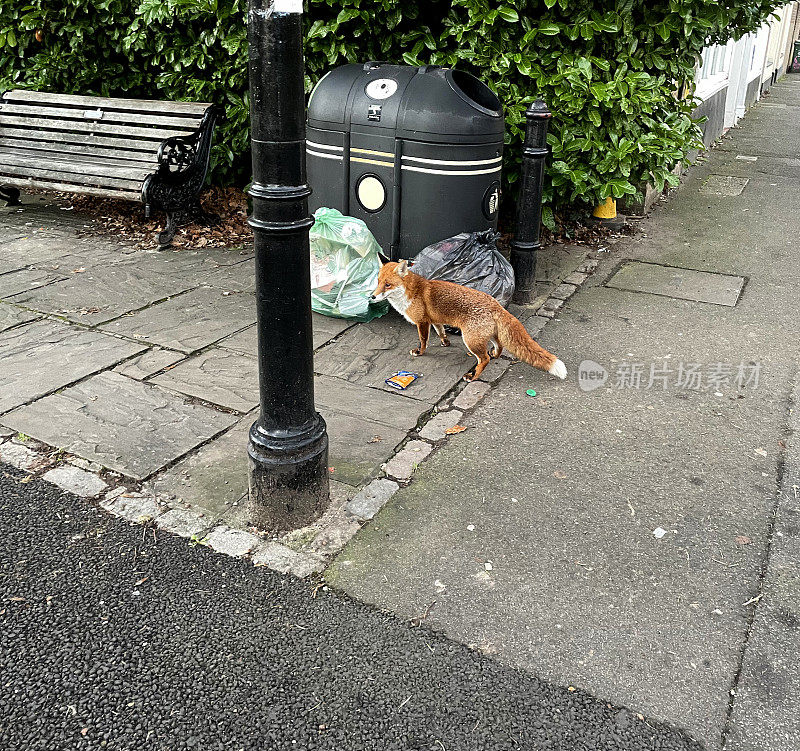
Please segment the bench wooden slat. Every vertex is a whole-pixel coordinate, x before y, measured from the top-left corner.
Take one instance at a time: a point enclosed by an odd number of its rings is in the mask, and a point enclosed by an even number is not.
[[[116,159],[124,161],[153,165],[157,164],[156,152],[153,148],[150,152],[125,150],[114,147],[103,147],[95,145],[75,144],[65,144],[53,142],[11,138],[4,138],[0,130],[0,152],[10,149],[21,152],[29,152],[36,155],[40,158],[49,158],[52,152],[58,154],[58,158],[73,155],[86,159],[98,158],[103,159]]]
[[[75,105],[90,108],[100,106],[104,108],[126,111],[151,113],[156,112],[202,115],[211,105],[210,103],[178,102],[117,98],[72,95],[22,90],[13,90],[5,93],[3,97],[4,101],[34,102]]]
[[[73,120],[65,120],[19,117],[0,111],[0,131],[6,124],[33,127],[40,129],[53,129],[59,132],[99,133],[109,135],[115,135],[121,138],[130,137],[162,141],[170,137],[178,135],[189,135],[195,131],[191,128],[169,129],[138,127],[90,122],[81,122]]]
[[[48,131],[19,129],[2,127],[0,131],[0,135],[8,137],[18,137],[54,143],[70,144],[74,143],[118,148],[122,144],[129,150],[138,150],[148,153],[156,154],[161,141],[143,141],[132,139],[121,139],[108,136],[100,136],[78,133],[68,133]]]
[[[20,188],[25,187],[30,187],[63,192],[85,194],[116,198],[132,201],[141,201],[141,192],[139,191],[121,189],[117,190],[78,183],[67,183],[31,177],[14,176],[5,178],[0,172],[0,180],[6,185]]]
[[[32,167],[28,164],[22,166],[3,163],[0,167],[0,184],[4,181],[4,176],[12,176],[19,177],[30,176],[51,181],[70,182],[75,181],[99,186],[121,188],[139,192],[143,183],[143,178],[128,178],[89,174],[84,170],[73,170],[74,165],[68,165],[66,169],[62,167],[52,169]]]
[[[79,176],[86,176],[116,178],[121,178],[142,183],[146,177],[154,172],[152,168],[132,165],[126,166],[103,164],[98,160],[92,162],[67,160],[52,157],[43,162],[32,162],[28,155],[12,152],[6,152],[0,160],[0,172],[14,167],[28,170],[37,169],[43,173],[70,173]]]
[[[115,153],[101,154],[95,153],[87,154],[59,151],[44,151],[33,149],[16,147],[12,148],[5,147],[0,142],[0,163],[8,162],[22,166],[26,164],[51,166],[52,162],[71,162],[81,165],[97,164],[103,166],[129,170],[133,169],[151,174],[156,171],[158,165],[155,159],[148,161],[136,161],[119,159]]]
[[[121,123],[129,125],[156,125],[164,128],[175,127],[181,129],[197,130],[202,119],[196,115],[183,116],[154,113],[150,114],[109,111],[101,108],[78,108],[52,107],[37,105],[25,105],[4,103],[0,100],[0,113],[4,112],[16,116],[28,116],[52,118],[59,118],[63,120],[74,119],[81,122],[92,123]]]

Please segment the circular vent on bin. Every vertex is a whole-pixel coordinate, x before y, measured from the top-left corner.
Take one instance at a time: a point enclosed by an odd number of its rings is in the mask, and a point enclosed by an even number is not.
[[[381,210],[385,206],[387,194],[385,187],[382,181],[375,174],[364,174],[358,181],[356,185],[356,196],[360,204],[365,210],[373,213]]]

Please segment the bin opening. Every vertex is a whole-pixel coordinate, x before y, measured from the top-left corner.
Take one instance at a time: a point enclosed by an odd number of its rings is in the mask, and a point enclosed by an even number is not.
[[[500,116],[502,112],[501,102],[488,86],[472,75],[462,70],[450,70],[447,77],[452,88],[464,99],[469,103],[488,114]]]

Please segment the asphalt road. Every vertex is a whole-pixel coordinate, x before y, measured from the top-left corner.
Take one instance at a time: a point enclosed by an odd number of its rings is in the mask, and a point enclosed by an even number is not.
[[[702,748],[675,730],[595,699],[582,691],[547,684],[422,628],[322,589],[313,594],[315,583],[282,576],[218,554],[198,545],[113,518],[89,504],[5,466],[0,469],[0,748],[20,751],[97,749],[337,749],[414,749],[436,751],[508,749],[622,750]]]

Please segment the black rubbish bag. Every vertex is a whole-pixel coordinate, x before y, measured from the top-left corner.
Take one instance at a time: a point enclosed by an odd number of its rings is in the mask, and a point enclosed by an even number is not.
[[[513,268],[497,249],[496,244],[499,233],[488,230],[482,232],[462,233],[431,245],[422,250],[413,260],[413,272],[428,279],[449,281],[485,292],[495,298],[505,307],[511,302],[515,286]]]

